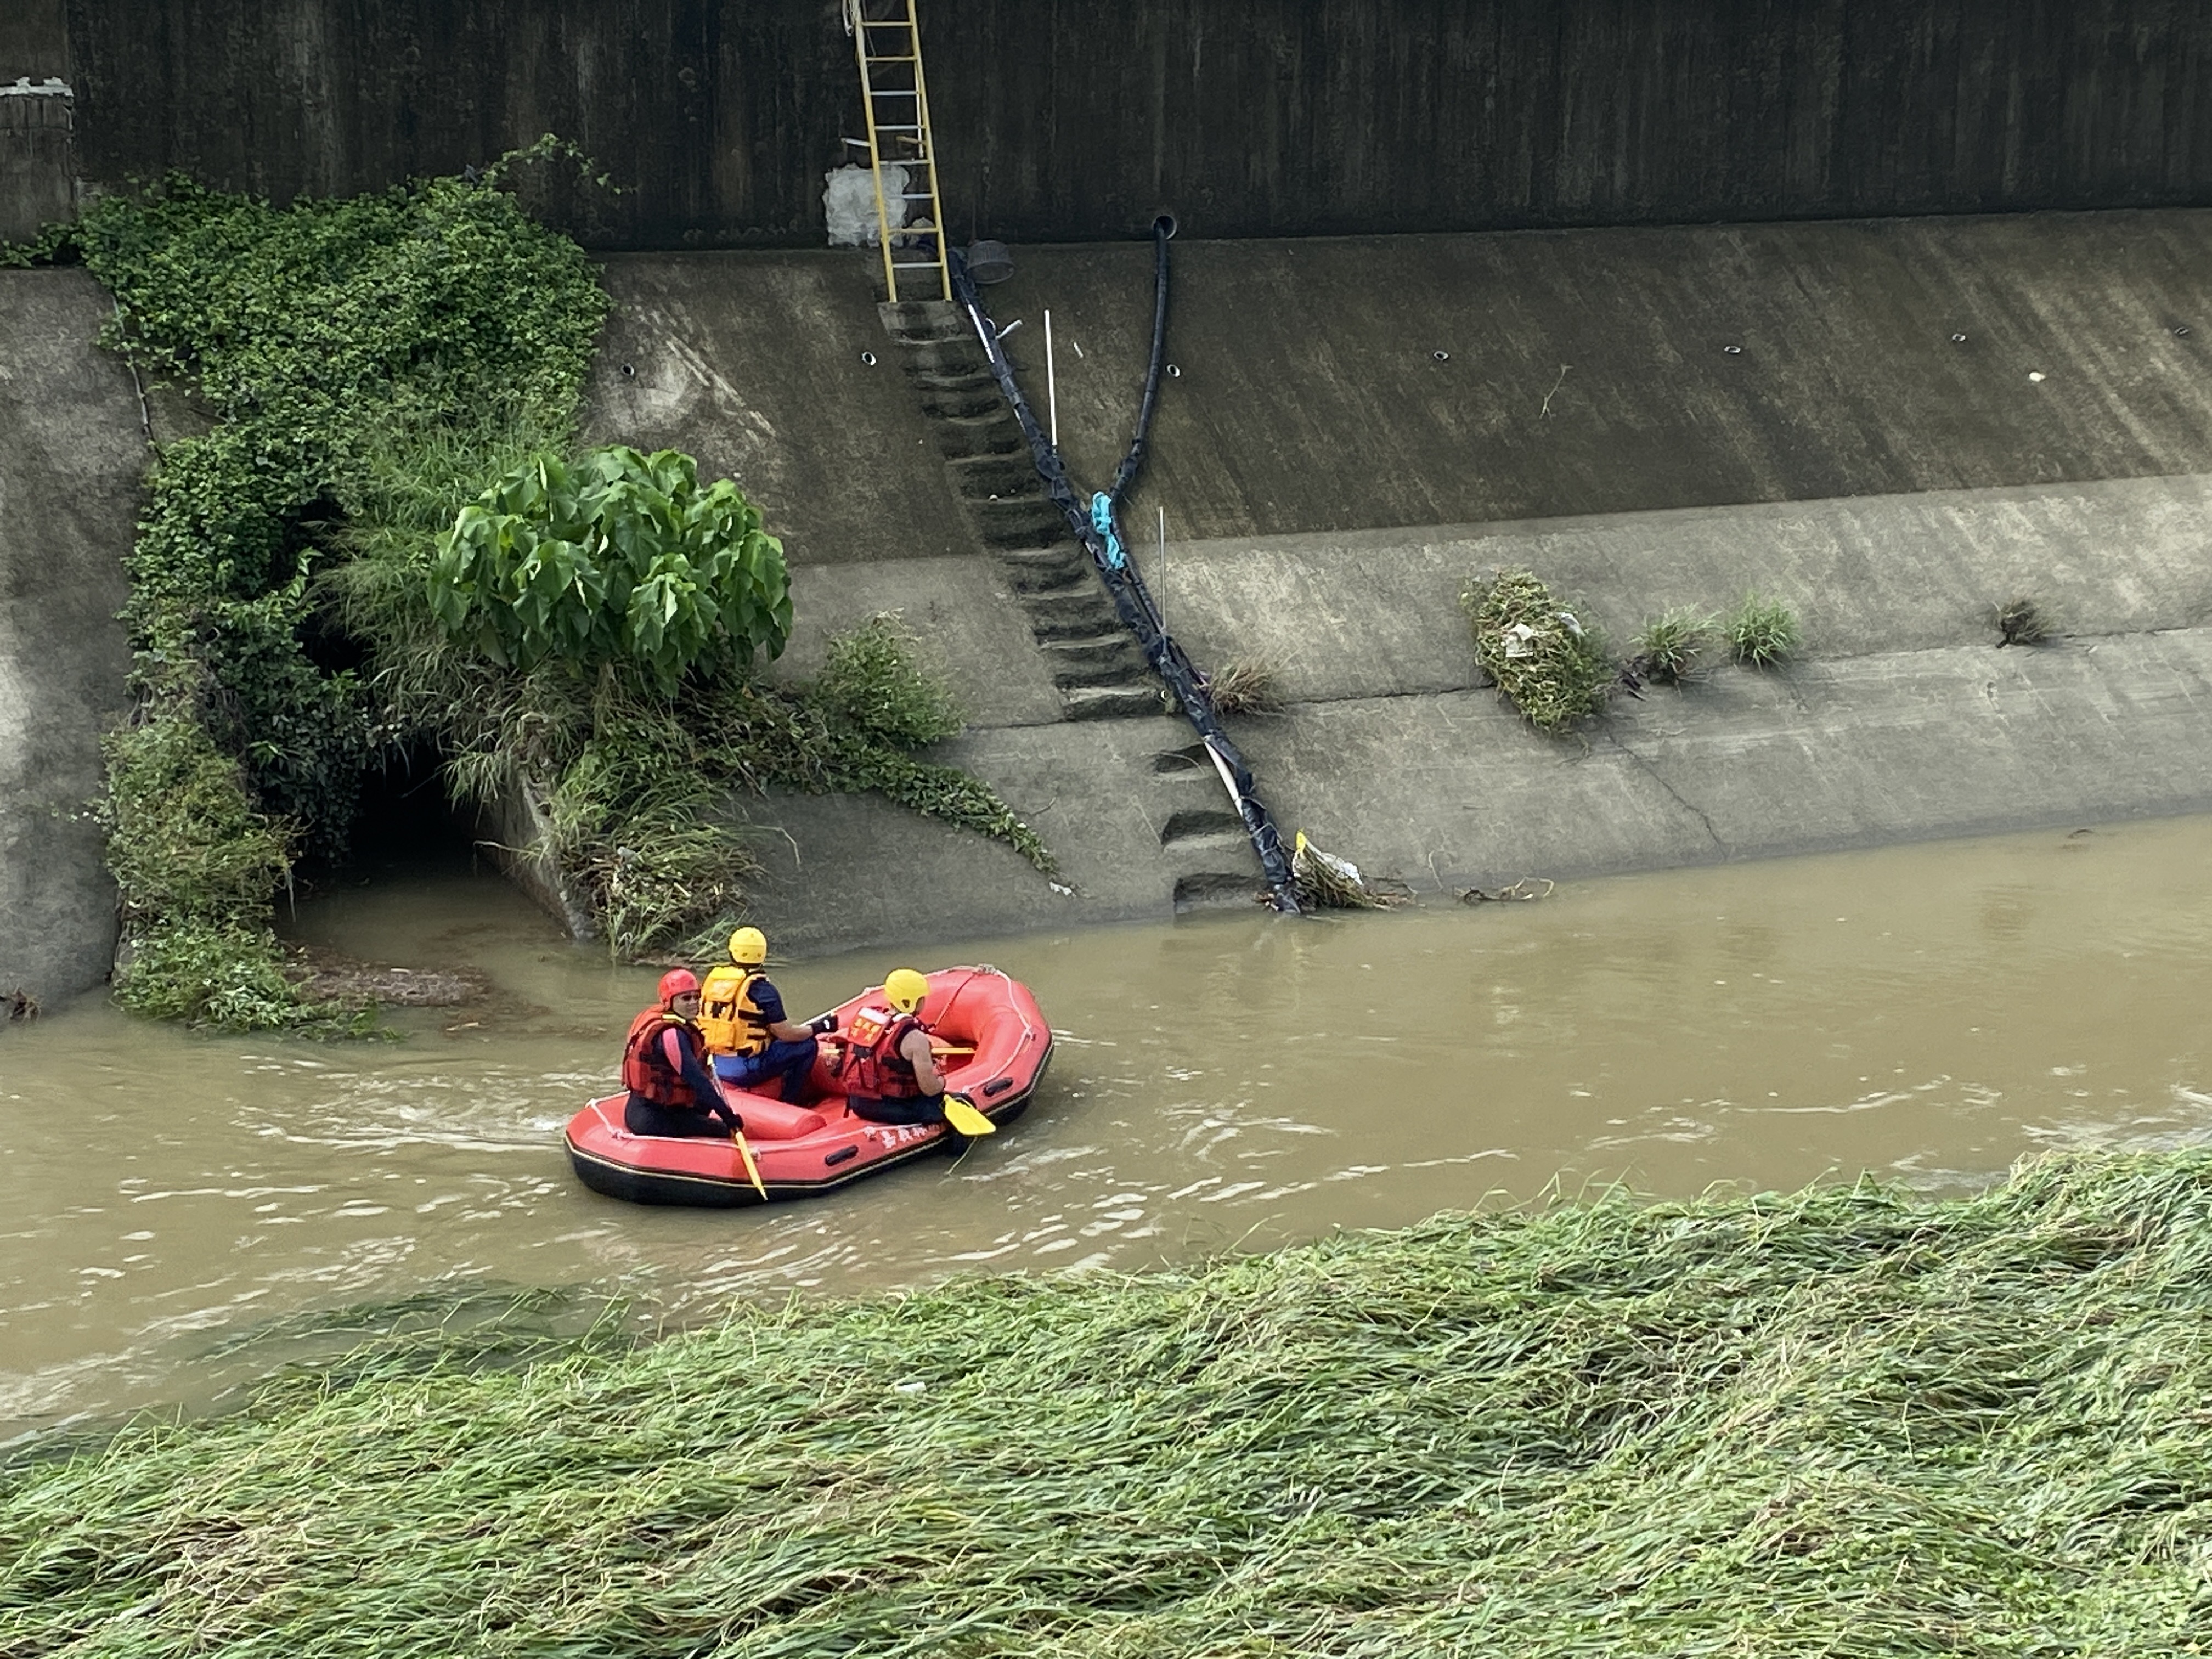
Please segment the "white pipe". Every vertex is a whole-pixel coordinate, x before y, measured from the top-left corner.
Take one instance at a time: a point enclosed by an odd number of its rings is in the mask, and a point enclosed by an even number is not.
[[[1233,776],[1226,763],[1214,746],[1213,738],[1208,737],[1203,739],[1202,744],[1228,794],[1231,804],[1238,811],[1241,818],[1243,812],[1243,798]]]
[[[1044,325],[1048,374],[1048,388],[1051,445],[1056,453],[1058,448],[1057,428],[1056,384],[1054,368],[1051,313],[1048,308],[1044,311]]]
[[[1156,602],[1161,633],[1164,635],[1167,632],[1164,614],[1165,580],[1166,572],[1164,525],[1164,510],[1163,505],[1158,507],[1158,554],[1157,563],[1158,597]]]

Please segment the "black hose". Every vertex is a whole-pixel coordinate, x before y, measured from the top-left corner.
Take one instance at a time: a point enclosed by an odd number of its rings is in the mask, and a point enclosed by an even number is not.
[[[1121,618],[1227,778],[1233,799],[1265,874],[1273,907],[1286,914],[1302,914],[1291,864],[1273,822],[1256,793],[1255,777],[1219,720],[1200,672],[1164,629],[1157,605],[1127,552],[1117,561],[1068,477],[1064,463],[1029,406],[960,252],[949,250],[950,273],[957,303],[967,313],[1000,387],[1017,417],[1049,498],[1060,507],[1076,538],[1089,554]],[[1167,242],[1171,228],[1164,216],[1155,222],[1156,291],[1154,339],[1146,390],[1132,446],[1116,473],[1109,519],[1115,518],[1119,495],[1141,467],[1164,357],[1168,280]]]
[[[1118,509],[1128,487],[1141,469],[1147,450],[1149,429],[1157,402],[1162,370],[1164,363],[1169,287],[1168,279],[1168,245],[1172,222],[1164,215],[1154,222],[1156,305],[1151,351],[1145,388],[1131,445],[1115,475],[1108,493],[1110,502]]]

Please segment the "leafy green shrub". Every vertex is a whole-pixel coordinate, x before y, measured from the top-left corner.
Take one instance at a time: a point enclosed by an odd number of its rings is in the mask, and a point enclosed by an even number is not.
[[[823,669],[812,685],[810,700],[828,719],[900,748],[922,747],[957,733],[964,723],[964,714],[947,684],[921,668],[913,656],[914,640],[896,615],[881,612],[830,643]]]
[[[118,1001],[137,1012],[243,1030],[290,1024],[298,1012],[270,923],[271,894],[291,870],[286,828],[255,808],[235,761],[220,752],[202,723],[172,713],[116,732],[106,740],[108,855],[122,900],[125,947],[118,957],[114,987]]]
[[[1614,672],[1601,635],[1555,599],[1543,583],[1525,569],[1498,571],[1488,583],[1471,582],[1462,595],[1462,606],[1472,623],[1477,660],[1510,702],[1540,730],[1556,733],[1603,708]]]
[[[114,985],[116,998],[126,1009],[151,1018],[184,1021],[219,1030],[241,1031],[294,1028],[304,1024],[303,1006],[284,970],[281,949],[270,930],[231,920],[164,918],[135,936],[128,950],[118,957]]]
[[[1799,625],[1794,611],[1781,601],[1748,593],[1726,619],[1723,628],[1735,660],[1754,667],[1771,666],[1793,653],[1800,642]]]
[[[665,699],[616,692],[599,696],[590,736],[546,793],[555,858],[582,892],[613,951],[626,957],[669,948],[704,927],[724,925],[743,900],[744,882],[760,871],[729,817],[728,775]]]
[[[1673,685],[1692,675],[1704,655],[1715,641],[1719,627],[1719,618],[1689,607],[1674,607],[1650,622],[1635,639],[1633,665],[1650,681]]]
[[[206,920],[265,913],[275,888],[289,878],[291,865],[288,826],[256,808],[235,760],[221,753],[201,723],[173,713],[120,731],[107,738],[109,862],[122,890],[126,915]]]
[[[1005,842],[1042,873],[1053,873],[1056,863],[1040,836],[988,787],[958,769],[919,761],[906,750],[955,735],[964,720],[951,689],[913,658],[914,640],[893,615],[879,614],[830,644],[823,673],[792,703],[785,699],[780,728],[793,744],[789,750],[764,745],[750,755],[731,754],[732,765],[781,765],[774,781],[822,793],[872,790],[918,813]]]
[[[791,610],[781,543],[763,532],[760,512],[729,479],[700,489],[692,457],[668,449],[646,456],[625,446],[591,449],[572,466],[544,453],[509,471],[459,515],[440,540],[428,574],[430,608],[449,636],[467,641],[494,663],[528,670],[550,659],[586,672],[605,665],[641,676],[669,696],[692,669],[747,668],[757,656],[779,655],[790,632]]]

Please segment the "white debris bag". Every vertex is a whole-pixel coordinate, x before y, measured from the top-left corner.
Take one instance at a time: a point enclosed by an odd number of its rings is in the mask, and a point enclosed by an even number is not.
[[[875,186],[866,167],[854,163],[825,173],[824,210],[830,245],[845,246],[877,246],[880,240]],[[909,170],[903,163],[886,162],[880,168],[884,213],[894,230],[907,224],[908,205],[903,196],[908,186]]]

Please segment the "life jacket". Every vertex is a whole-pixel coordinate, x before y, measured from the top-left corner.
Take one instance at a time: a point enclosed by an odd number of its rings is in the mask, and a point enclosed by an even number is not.
[[[698,1025],[708,1054],[754,1056],[765,1051],[773,1039],[769,1018],[753,1000],[754,988],[766,979],[759,970],[726,964],[709,971],[702,987],[702,1011]]]
[[[672,1025],[697,1039],[699,1028],[671,1012],[656,1006],[641,1012],[634,1020],[625,1043],[622,1071],[623,1085],[632,1092],[659,1106],[697,1109],[699,1103],[678,1068],[670,1064],[660,1036]]]
[[[864,1006],[846,1022],[844,1049],[834,1069],[849,1095],[877,1099],[904,1099],[920,1097],[921,1091],[914,1064],[899,1048],[909,1032],[927,1029],[918,1018],[885,1007]]]

